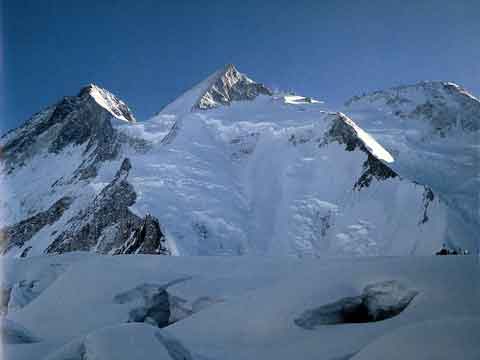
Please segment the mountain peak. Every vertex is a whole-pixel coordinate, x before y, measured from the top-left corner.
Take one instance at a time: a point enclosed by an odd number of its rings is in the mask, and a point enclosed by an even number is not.
[[[92,83],[91,83],[81,89],[78,96],[81,97],[89,96],[93,98],[96,102],[99,105],[113,115],[117,119],[133,123],[137,121],[136,120],[132,112],[129,108],[124,102],[108,91]]]
[[[94,146],[96,150],[89,153],[104,160],[114,158],[116,151],[115,134],[111,123],[114,118],[131,123],[135,122],[135,118],[126,104],[108,91],[94,84],[89,84],[81,89],[77,96],[65,96],[57,104],[53,105],[34,115],[22,125],[6,134],[0,138],[0,147],[2,147],[2,158],[5,171],[10,172],[27,164],[27,160],[31,158],[42,149],[46,149],[47,154],[60,154],[67,146],[85,144],[89,150]]]
[[[230,63],[227,64],[223,67],[224,71],[228,71],[231,70],[235,71],[239,72],[238,71],[235,66],[234,64]]]
[[[403,85],[397,86],[382,90],[374,91],[350,98],[346,103],[347,106],[359,102],[368,102],[383,101],[388,98],[390,104],[401,98],[403,102],[407,101],[422,100],[426,97],[443,98],[454,96],[462,96],[478,102],[479,100],[461,86],[452,82],[433,80],[426,80],[413,84]]]
[[[82,97],[89,96],[94,89],[96,88],[100,88],[100,87],[93,83],[89,83],[88,85],[83,86],[78,94],[78,97]]]
[[[242,74],[238,70],[234,64],[230,63],[228,63],[223,66],[210,75],[206,80],[211,80],[208,82],[210,82],[215,79],[222,78],[229,78],[240,77]]]
[[[262,84],[257,83],[245,75],[239,72],[233,64],[228,64],[219,70],[206,80],[208,84],[206,89],[193,106],[197,109],[204,110],[214,108],[223,105],[227,105],[234,101],[252,100],[259,95],[272,95],[272,91]]]
[[[262,84],[254,81],[241,72],[232,64],[227,64],[216,71],[172,102],[164,107],[160,112],[164,114],[175,114],[194,111],[213,109],[225,105],[229,105],[234,101],[243,101],[252,100],[261,95],[267,95],[271,96],[273,92]]]
[[[440,81],[422,81],[414,84],[398,86],[353,97],[345,103],[348,112],[372,110],[388,113],[401,120],[420,119],[429,124],[435,132],[443,133],[453,128],[474,131],[480,130],[480,100],[475,97],[462,87],[452,82]]]

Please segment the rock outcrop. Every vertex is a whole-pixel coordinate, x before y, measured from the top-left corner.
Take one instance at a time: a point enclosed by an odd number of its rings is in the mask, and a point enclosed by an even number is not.
[[[393,115],[405,121],[416,121],[420,120],[428,124],[434,132],[444,134],[454,127],[468,131],[476,131],[480,129],[480,103],[476,98],[460,86],[450,82],[436,81],[423,81],[413,85],[400,86],[354,97],[347,101],[345,105],[353,108],[373,105],[379,108],[388,108]]]
[[[15,248],[21,248],[20,257],[28,257],[32,248],[28,242],[34,238],[45,228],[53,226],[48,235],[44,230],[42,237],[52,237],[45,251],[49,253],[60,253],[80,250],[104,253],[138,253],[169,254],[166,239],[156,218],[148,216],[143,219],[130,211],[128,207],[135,203],[136,194],[132,186],[126,181],[131,165],[129,160],[125,159],[114,179],[97,194],[91,190],[84,196],[77,191],[83,186],[89,186],[91,180],[97,177],[99,169],[107,162],[119,160],[121,147],[129,147],[141,153],[147,149],[147,141],[134,139],[116,129],[113,122],[136,123],[135,118],[126,104],[111,93],[92,84],[82,88],[77,96],[64,97],[60,102],[35,115],[21,127],[6,134],[0,139],[1,157],[1,186],[10,186],[5,180],[17,177],[24,178],[23,172],[35,174],[41,161],[59,175],[52,177],[33,191],[29,190],[43,202],[53,204],[43,210],[41,205],[36,206],[33,202],[23,209],[26,200],[19,201],[16,211],[24,212],[25,216],[12,216],[23,220],[9,223],[3,219],[0,230],[0,252],[4,254]],[[57,171],[65,165],[64,161],[71,162],[68,167],[70,171]],[[47,163],[44,159],[52,159],[52,164]],[[56,164],[56,158],[64,160]],[[62,224],[56,228],[60,220]]]
[[[118,254],[139,253],[169,254],[165,237],[161,230],[157,219],[147,215],[143,220],[128,208],[135,203],[136,195],[134,189],[127,179],[131,166],[130,160],[125,157],[120,168],[111,183],[105,187],[95,199],[92,204],[68,221],[66,230],[57,237],[46,250],[47,253],[62,253],[70,251],[89,251],[94,250],[100,253],[114,253]]]
[[[337,142],[337,143],[345,145],[345,151],[354,151],[358,149],[366,154],[367,158],[363,164],[363,172],[357,181],[354,185],[354,189],[359,190],[370,185],[373,179],[375,179],[379,181],[397,177],[397,174],[383,162],[372,155],[360,138],[352,125],[352,121],[347,117],[339,112],[333,121],[331,126],[325,135],[323,143]]]
[[[135,122],[134,116],[123,102],[107,91],[93,85],[89,85],[81,90],[77,96],[64,97],[60,102],[35,115],[21,127],[5,135],[1,140],[3,164],[6,172],[11,173],[17,168],[22,166],[37,153],[46,148],[49,153],[58,154],[68,146],[72,146],[86,144],[85,153],[89,155],[78,170],[81,177],[95,174],[96,163],[115,158],[119,149],[119,144],[116,140],[117,135],[109,119],[114,118],[131,122]]]
[[[213,77],[207,89],[198,100],[194,107],[194,108],[202,110],[210,109],[221,105],[225,105],[229,104],[233,101],[237,101],[252,100],[260,95],[273,95],[272,91],[262,84],[255,82],[237,70],[233,64],[227,64],[224,69],[218,71]]]
[[[69,197],[63,197],[57,201],[48,209],[22,221],[16,224],[12,225],[0,230],[2,236],[0,244],[0,250],[2,254],[6,253],[13,247],[23,247],[25,243],[29,241],[33,236],[45,226],[52,224],[59,220],[65,211],[69,208],[72,203],[73,199]]]

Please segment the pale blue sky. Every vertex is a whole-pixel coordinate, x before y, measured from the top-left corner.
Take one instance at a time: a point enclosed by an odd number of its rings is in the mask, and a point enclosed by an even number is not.
[[[118,0],[102,1],[4,0],[2,7],[3,29],[3,82],[1,130],[17,126],[34,113],[68,95],[75,95],[82,85],[93,82],[110,90],[126,101],[140,120],[148,118],[166,103],[226,63],[234,63],[243,73],[274,88],[291,89],[303,94],[322,98],[335,107],[351,96],[367,91],[425,80],[445,80],[457,82],[476,94],[480,94],[480,1],[472,0],[404,1],[313,1],[292,0],[232,1],[174,1]]]

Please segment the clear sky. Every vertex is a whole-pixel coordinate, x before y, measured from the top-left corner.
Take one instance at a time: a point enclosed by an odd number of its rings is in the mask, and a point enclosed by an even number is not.
[[[355,94],[422,80],[445,80],[457,82],[480,96],[480,0],[383,0],[331,0],[257,0],[187,1],[141,0],[65,1],[57,0],[4,0],[2,4],[2,34],[0,67],[3,85],[0,102],[1,110],[0,131],[17,126],[41,109],[56,102],[64,95],[75,95],[82,86],[93,82],[110,90],[128,103],[140,120],[146,119],[175,97],[226,63],[233,63],[252,78],[275,88],[290,90],[323,99],[335,107]]]

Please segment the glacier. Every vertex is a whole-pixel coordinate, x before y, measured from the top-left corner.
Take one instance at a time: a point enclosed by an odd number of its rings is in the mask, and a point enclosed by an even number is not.
[[[206,257],[139,255],[105,256],[85,252],[5,260],[3,286],[11,286],[25,279],[51,279],[35,299],[23,307],[12,308],[7,315],[12,328],[28,336],[28,343],[4,343],[3,354],[5,359],[103,359],[189,359],[193,360],[218,359],[356,359],[405,359],[428,360],[434,353],[439,360],[455,358],[474,360],[480,356],[477,338],[480,327],[479,296],[479,268],[474,256],[414,257],[369,257],[306,259],[287,257],[216,256]],[[343,298],[358,296],[368,288],[374,308],[388,307],[407,292],[415,291],[416,295],[400,313],[386,320],[362,323],[340,323],[306,328],[297,324],[306,311],[329,304]],[[140,289],[154,296],[153,287],[166,290],[167,298],[156,296],[170,311],[171,325],[161,327],[149,319],[131,318],[145,305]],[[51,277],[55,267],[62,267],[61,273]],[[383,285],[394,282],[401,284],[400,293],[398,286]],[[183,309],[184,316],[174,317]]]
[[[228,64],[185,92],[148,120],[138,121],[126,103],[108,91],[92,83],[32,116],[26,123],[0,137],[0,257],[2,268],[0,283],[0,359],[89,360],[154,359],[179,360],[253,359],[406,360],[453,359],[478,360],[480,352],[477,339],[480,328],[479,240],[480,101],[461,86],[449,82],[427,81],[356,96],[336,110],[318,98],[272,90]],[[441,248],[455,250],[464,256],[432,256]]]

